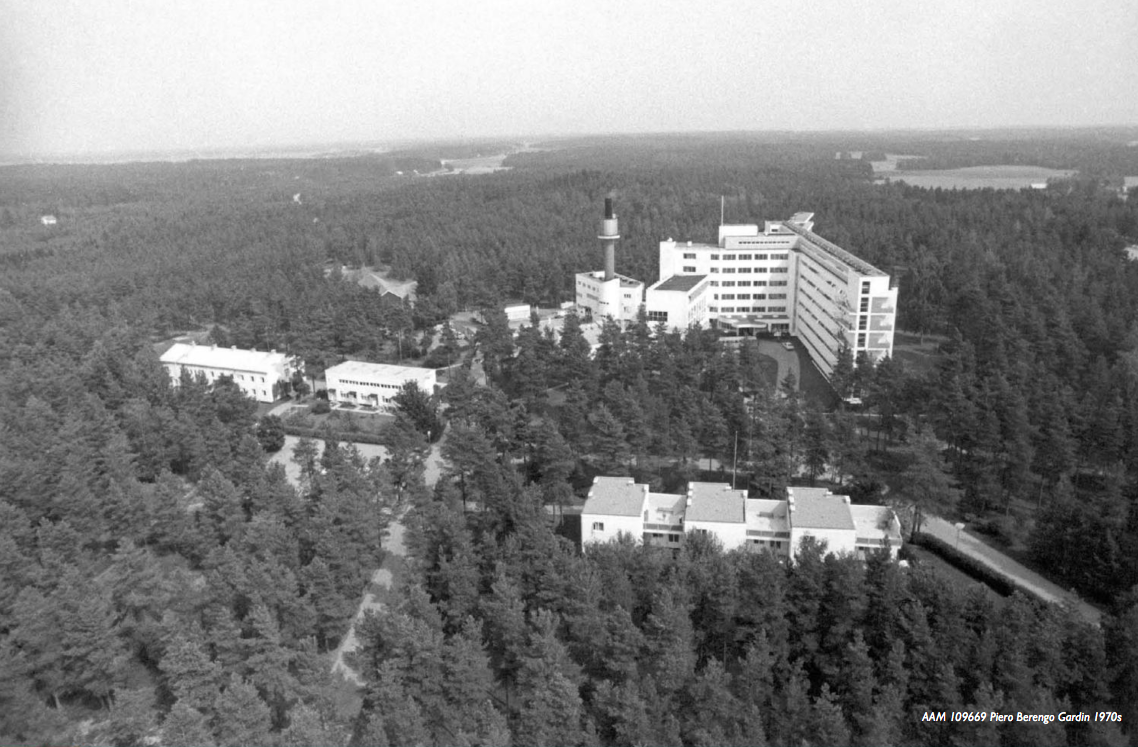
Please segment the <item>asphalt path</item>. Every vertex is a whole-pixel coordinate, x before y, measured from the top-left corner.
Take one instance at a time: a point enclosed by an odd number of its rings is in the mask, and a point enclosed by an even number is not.
[[[997,550],[987,545],[964,529],[958,531],[955,525],[935,515],[925,514],[922,530],[936,537],[1020,585],[1040,598],[1058,604],[1071,607],[1087,620],[1100,626],[1102,614],[1099,610],[1081,599],[1074,592],[1065,590]]]

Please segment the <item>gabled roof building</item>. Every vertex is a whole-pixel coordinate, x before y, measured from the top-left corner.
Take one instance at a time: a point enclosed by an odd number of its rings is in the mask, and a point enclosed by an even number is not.
[[[229,376],[246,395],[259,402],[273,402],[282,396],[284,384],[289,382],[298,365],[296,359],[276,351],[259,351],[180,342],[174,344],[161,354],[160,361],[167,370],[174,384],[178,385],[183,371],[192,376],[203,376],[208,383],[213,383],[223,376]]]

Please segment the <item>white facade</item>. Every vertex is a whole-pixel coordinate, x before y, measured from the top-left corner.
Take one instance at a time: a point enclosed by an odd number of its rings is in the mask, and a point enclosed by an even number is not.
[[[874,362],[892,354],[898,290],[885,273],[812,232],[813,214],[800,212],[787,221],[768,221],[761,229],[757,224],[721,225],[718,244],[665,241],[659,247],[660,278],[687,275],[709,275],[712,295],[708,302],[708,316],[722,326],[751,331],[786,333],[798,336],[821,371],[829,377],[843,344],[856,356],[863,351]]]
[[[685,495],[650,493],[647,485],[635,483],[631,478],[597,477],[582,512],[582,548],[592,543],[609,541],[624,533],[648,545],[679,548],[685,535],[699,533],[714,536],[726,550],[766,551],[793,560],[806,536],[825,544],[827,553],[861,555],[884,548],[894,558],[902,543],[900,523],[892,509],[885,506],[852,506],[848,497],[831,495],[825,489],[789,488],[787,501],[746,498],[746,490],[736,490],[725,484],[691,482]]]
[[[508,321],[528,321],[531,314],[531,304],[517,304],[504,307],[504,311]]]
[[[586,320],[602,321],[605,317],[610,317],[624,326],[636,320],[643,302],[645,286],[642,282],[617,274],[610,280],[605,280],[603,271],[577,273],[575,286],[577,306],[584,312]]]
[[[325,379],[329,401],[334,404],[349,404],[386,412],[395,408],[391,401],[407,382],[414,381],[426,394],[433,394],[436,386],[436,370],[427,368],[382,364],[359,361],[347,361],[325,370]]]
[[[711,281],[709,277],[696,275],[668,276],[647,289],[645,296],[645,306],[648,323],[653,326],[662,322],[671,330],[683,331],[694,325],[707,326],[708,320],[708,301],[711,297]]]
[[[645,521],[649,516],[649,490],[647,485],[635,483],[631,478],[597,476],[594,480],[581,514],[581,529],[582,545],[615,540],[623,533],[640,540],[644,532]]]
[[[280,393],[278,385],[282,382],[287,384],[297,369],[295,360],[282,353],[219,347],[215,345],[197,345],[193,343],[176,343],[160,356],[160,361],[167,370],[174,384],[178,385],[183,370],[192,376],[202,375],[208,383],[213,383],[223,376],[229,376],[246,395],[259,402],[274,402]]]

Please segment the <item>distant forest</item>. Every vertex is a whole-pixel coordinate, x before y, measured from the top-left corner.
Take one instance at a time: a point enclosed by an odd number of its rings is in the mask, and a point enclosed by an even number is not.
[[[444,158],[485,153],[473,145],[342,159],[0,167],[0,585],[0,738],[3,743],[162,744],[1124,744],[1138,733],[1138,267],[1122,250],[1138,240],[1138,198],[1118,195],[1117,177],[1138,174],[1133,131],[952,136],[657,136],[563,140],[509,156],[504,173],[416,178]],[[860,411],[811,400],[765,378],[754,346],[725,350],[708,330],[666,335],[642,322],[622,332],[609,324],[593,359],[572,316],[560,342],[531,329],[512,339],[497,308],[505,298],[549,306],[572,298],[572,274],[600,265],[595,224],[603,196],[615,194],[621,227],[617,271],[652,282],[660,239],[714,240],[722,195],[728,221],[755,222],[814,211],[817,232],[899,278],[899,326],[940,345],[928,366],[844,360],[833,386],[864,401]],[[909,572],[879,558],[864,564],[810,550],[796,566],[692,541],[677,558],[624,544],[580,554],[549,520],[599,473],[630,475],[667,489],[702,476],[698,460],[737,458],[741,477],[757,496],[826,476],[856,499],[964,517],[1109,612],[1097,629],[1064,610],[949,582],[916,562]],[[266,460],[277,428],[230,384],[169,383],[152,345],[178,332],[207,332],[219,343],[299,354],[313,374],[344,359],[419,358],[451,313],[486,308],[488,320],[475,343],[489,386],[457,368],[441,401],[409,401],[385,437],[391,458],[369,463],[347,446],[301,442],[299,488]],[[834,158],[850,149],[924,156],[926,168],[1015,162],[1079,171],[1042,191],[950,191],[874,184],[868,162]],[[363,625],[362,693],[328,677],[329,659],[380,561],[390,521],[405,509],[410,555],[386,611]],[[1121,724],[921,723],[924,711],[1120,712]],[[374,265],[418,283],[418,303],[403,306],[342,278],[340,266]],[[432,492],[423,482],[427,422],[447,418],[446,471]]]

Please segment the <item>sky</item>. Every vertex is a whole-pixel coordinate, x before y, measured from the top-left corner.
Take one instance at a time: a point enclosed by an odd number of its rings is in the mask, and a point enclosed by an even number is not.
[[[616,0],[132,0],[0,0],[0,154],[31,156],[264,148],[428,138],[535,137],[589,133],[760,130],[821,130],[1113,125],[1138,125],[1138,3],[1127,0]]]

